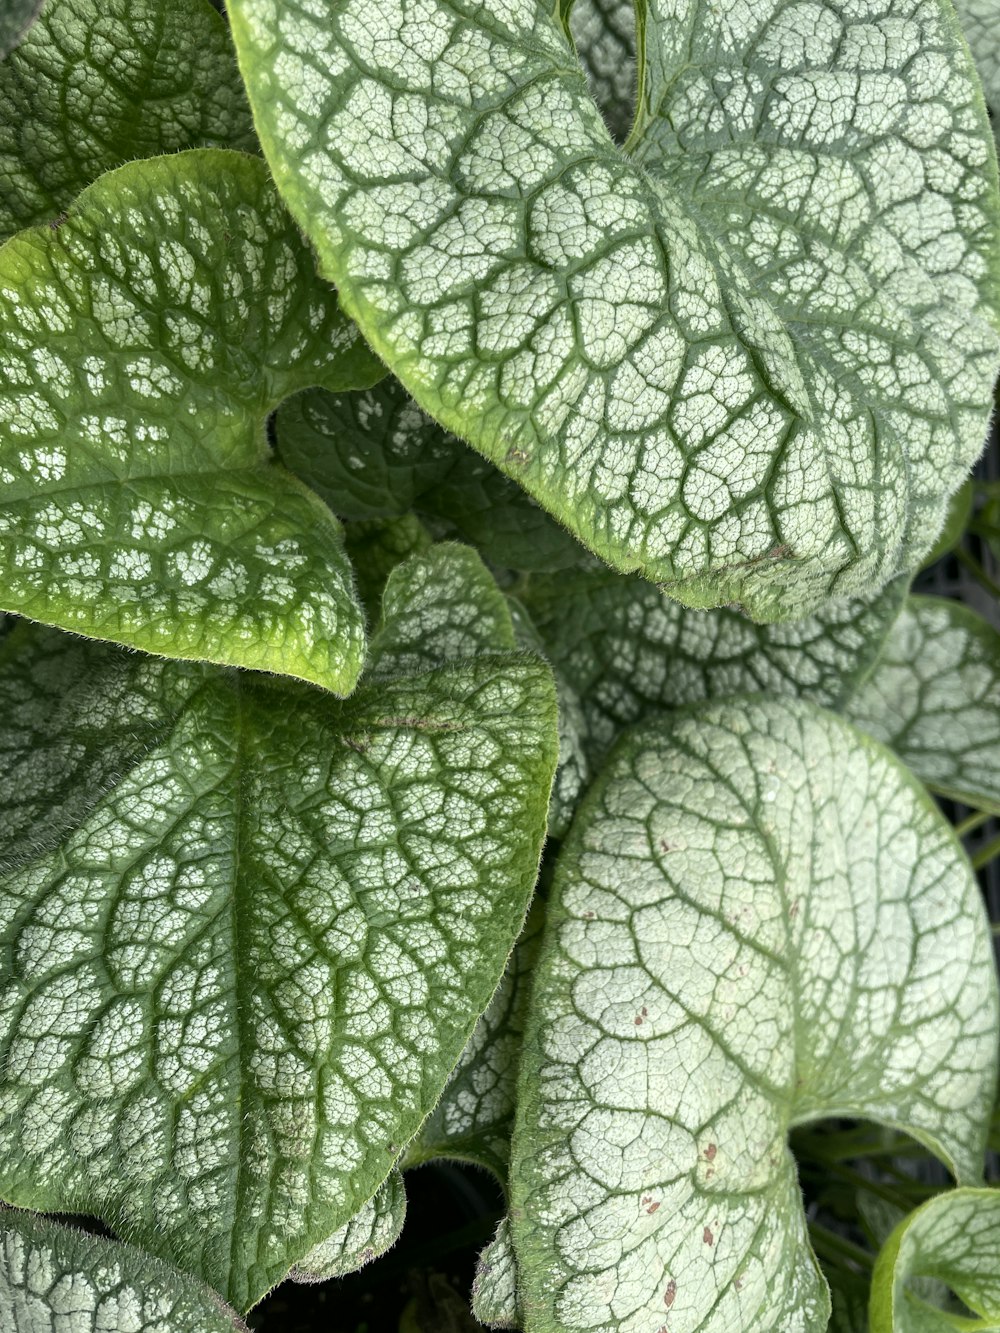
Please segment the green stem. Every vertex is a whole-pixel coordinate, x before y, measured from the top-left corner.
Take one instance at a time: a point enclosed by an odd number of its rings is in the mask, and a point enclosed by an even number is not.
[[[1000,836],[997,836],[986,844],[971,860],[974,870],[981,870],[1000,854]]]
[[[865,1269],[870,1271],[874,1266],[874,1256],[859,1246],[816,1222],[811,1222],[809,1226],[810,1236],[814,1247],[819,1254],[826,1252],[825,1256],[851,1260]]]
[[[961,839],[965,837],[991,818],[991,812],[980,810],[976,810],[955,826],[956,835]]]

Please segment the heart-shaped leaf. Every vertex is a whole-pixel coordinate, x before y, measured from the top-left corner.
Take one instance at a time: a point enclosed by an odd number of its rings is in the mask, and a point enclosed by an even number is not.
[[[25,34],[37,17],[44,0],[0,0],[0,61],[23,40]]]
[[[6,378],[0,413],[0,607],[48,624],[166,655],[283,672],[346,694],[357,680],[363,658],[363,623],[342,545],[340,526],[319,499],[271,459],[265,435],[266,416],[287,394],[319,381],[332,388],[371,382],[383,372],[314,272],[312,256],[282,206],[259,159],[222,150],[195,150],[133,164],[106,175],[81,195],[61,226],[22,232],[0,249],[0,359]]]
[[[862,0],[852,6],[766,0],[720,7],[705,0],[641,3],[640,122],[624,155],[602,121],[555,5],[548,0],[394,0],[373,6],[370,0],[230,0],[231,23],[263,147],[284,196],[371,344],[426,411],[509,473],[610,565],[654,579],[692,607],[740,602],[759,620],[804,617],[828,599],[873,589],[920,559],[943,524],[947,502],[983,445],[998,359],[998,297],[991,277],[1000,220],[990,132],[973,69],[947,0]]]
[[[832,708],[841,708],[873,666],[906,596],[905,581],[898,580],[874,597],[831,603],[818,615],[790,624],[758,626],[733,609],[693,612],[670,600],[646,580],[619,577],[612,572],[577,570],[550,577],[527,577],[516,587],[517,597],[533,622],[555,673],[575,694],[583,714],[582,745],[589,764],[596,771],[615,738],[627,726],[648,715],[705,700],[755,692],[805,699]]]
[[[256,138],[226,24],[206,0],[47,0],[42,14],[14,55],[0,65],[0,241],[20,229],[43,222],[55,223],[80,192],[105,172],[130,161],[188,148],[217,147],[256,150]]]
[[[371,389],[337,396],[317,389],[292,398],[279,412],[276,425],[279,455],[284,464],[322,497],[344,519],[402,515],[414,508],[441,527],[477,544],[495,564],[523,570],[559,570],[589,558],[583,548],[515,483],[439,426],[418,407],[396,379],[388,377]]]
[[[793,1126],[828,1116],[863,1116],[907,1131],[944,1159],[963,1181],[979,1178],[995,1083],[998,1044],[997,987],[990,936],[976,881],[951,830],[921,786],[889,753],[834,715],[802,702],[747,699],[698,709],[646,725],[623,741],[583,805],[560,856],[525,1032],[513,1150],[511,1214],[527,1332],[697,1330],[701,1333],[823,1333],[830,1314],[828,1294],[813,1257],[787,1135]]]
[[[402,1176],[398,1170],[393,1170],[369,1201],[346,1223],[325,1241],[314,1247],[291,1272],[290,1276],[295,1282],[311,1284],[345,1276],[360,1269],[382,1255],[396,1243],[404,1225],[406,1213],[406,1194]]]
[[[1000,815],[1000,633],[968,607],[940,597],[910,597],[889,635],[873,675],[848,702],[846,712],[854,723],[891,747],[933,791],[954,800]]]
[[[10,1209],[0,1210],[0,1327],[7,1333],[246,1333],[246,1326],[235,1312],[227,1310],[214,1292],[168,1265],[139,1250],[76,1230],[42,1217]]]
[[[508,652],[482,654],[411,675],[367,679],[347,703],[296,684],[213,668],[160,661],[41,630],[9,637],[0,655],[0,708],[18,727],[7,745],[2,804],[16,815],[1,851],[0,1195],[26,1208],[93,1212],[126,1237],[198,1274],[244,1310],[355,1215],[373,1195],[438,1098],[504,970],[534,884],[557,745],[552,678],[539,659]],[[68,795],[86,781],[86,802]]]
[[[1000,1190],[958,1189],[931,1199],[899,1224],[881,1252],[873,1274],[870,1313],[870,1333],[954,1333],[958,1330],[993,1333],[1000,1329]],[[978,1319],[931,1306],[907,1285],[911,1280],[922,1277],[936,1280],[951,1289]]]

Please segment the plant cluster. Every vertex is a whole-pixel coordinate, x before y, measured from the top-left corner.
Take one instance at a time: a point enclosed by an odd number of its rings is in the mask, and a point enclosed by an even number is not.
[[[969,855],[959,839],[1000,817],[1000,632],[968,604],[912,592],[914,573],[949,551],[997,594],[968,539],[1000,548],[1000,494],[969,475],[986,439],[1000,357],[1000,194],[988,103],[1000,110],[1000,3],[989,1],[835,0],[227,0],[3,0],[0,15],[0,1006],[0,1331],[14,1333],[222,1333],[282,1282],[339,1278],[384,1254],[404,1226],[405,1171],[442,1157],[489,1168],[502,1184],[509,1213],[481,1258],[471,1301],[481,1324],[533,1333],[916,1333],[1000,1329],[1000,1176],[984,1168],[1000,1137],[996,1098],[1000,1023],[992,932],[976,875],[1000,846]]]

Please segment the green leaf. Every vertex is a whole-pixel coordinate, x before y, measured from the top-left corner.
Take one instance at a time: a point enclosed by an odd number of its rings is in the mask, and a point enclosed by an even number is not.
[[[472,1294],[473,1313],[480,1322],[490,1328],[507,1329],[519,1329],[523,1323],[519,1302],[517,1283],[517,1268],[510,1231],[509,1219],[504,1217],[499,1224],[493,1241],[483,1250],[478,1259]]]
[[[591,95],[601,110],[613,137],[619,141],[625,141],[635,118],[637,70],[637,38],[634,0],[575,0],[570,17],[571,32],[576,50],[587,76]]]
[[[583,715],[582,746],[594,771],[623,728],[650,714],[710,699],[751,692],[802,698],[836,709],[843,705],[871,669],[906,595],[905,580],[898,580],[874,597],[833,603],[816,616],[787,625],[757,626],[733,609],[697,613],[681,607],[643,579],[626,579],[606,571],[571,571],[554,578],[524,578],[516,591],[539,635],[557,678],[574,691]]]
[[[40,630],[23,630],[0,648],[0,712],[20,718],[22,742],[6,739],[11,783],[20,780],[13,829],[4,828],[0,890],[0,1196],[27,1208],[94,1213],[125,1237],[197,1274],[244,1310],[366,1205],[437,1100],[502,974],[534,885],[556,752],[554,693],[547,667],[527,655],[483,654],[415,675],[366,680],[346,703],[292,682],[154,659]],[[64,794],[94,771],[106,776],[84,807]],[[49,802],[64,815],[52,829],[42,822]]]
[[[507,601],[478,555],[468,547],[444,542],[397,565],[388,576],[382,600],[382,623],[370,642],[369,671],[381,674],[417,673],[445,661],[516,648],[514,630]]]
[[[289,1274],[295,1282],[311,1284],[345,1276],[360,1269],[385,1253],[396,1243],[403,1228],[406,1214],[406,1195],[402,1176],[398,1170],[393,1170],[368,1202],[346,1223],[325,1241],[314,1247]]]
[[[106,172],[129,161],[187,148],[214,147],[257,150],[257,142],[226,24],[206,0],[49,0],[19,50],[0,66],[0,241],[24,227],[55,221],[81,191]]]
[[[11,1333],[246,1333],[246,1326],[234,1312],[225,1308],[215,1293],[168,1265],[132,1247],[106,1240],[28,1213],[3,1208],[0,1212],[0,1327]]]
[[[892,756],[836,716],[801,702],[745,699],[685,712],[638,730],[620,745],[579,812],[558,863],[524,1040],[513,1151],[511,1213],[527,1333],[674,1328],[710,1333],[823,1333],[829,1316],[829,1297],[808,1243],[805,1216],[787,1139],[791,1127],[830,1116],[867,1118],[905,1130],[945,1160],[963,1181],[979,1178],[1000,1042],[992,945],[977,885],[950,827],[919,784]]]
[[[833,1271],[824,1269],[824,1275],[829,1286],[832,1310],[828,1333],[869,1333],[868,1320],[868,1307],[869,1291],[866,1283],[839,1270]]]
[[[935,793],[1000,815],[1000,634],[972,609],[942,598],[915,596],[910,598],[889,636],[875,672],[847,704],[846,713],[856,725],[890,746]]]
[[[7,56],[23,39],[25,34],[37,17],[44,0],[0,0],[0,60]]]
[[[973,514],[974,504],[974,489],[972,480],[968,479],[951,498],[945,523],[937,540],[923,562],[923,568],[929,567],[943,557],[951,552],[961,543]]]
[[[517,1073],[532,973],[536,964],[544,916],[542,905],[536,901],[495,996],[475,1027],[472,1037],[439,1101],[406,1152],[405,1166],[410,1167],[443,1157],[489,1168],[506,1187],[516,1100]]]
[[[879,1256],[873,1276],[870,1315],[870,1333],[947,1333],[956,1330],[1000,1330],[1000,1190],[958,1189],[935,1197],[900,1222]],[[932,1307],[906,1286],[918,1276],[945,1283],[967,1307],[966,1315]],[[968,1310],[980,1318],[969,1318]]]
[[[373,388],[362,392],[335,395],[318,390],[294,397],[280,410],[277,420],[278,452],[285,465],[323,498],[334,512],[348,519],[403,515],[413,508],[481,548],[497,564],[523,570],[557,570],[580,562],[586,556],[582,547],[510,479],[439,426],[416,405],[396,379],[388,377]]]
[[[355,569],[359,593],[373,623],[378,623],[384,590],[388,577],[396,566],[409,557],[429,550],[433,543],[431,535],[414,513],[399,518],[350,522],[345,527],[345,547]]]
[[[271,459],[264,428],[268,413],[288,394],[317,381],[334,387],[371,382],[382,371],[314,272],[312,256],[276,196],[262,161],[222,150],[197,150],[126,166],[103,177],[80,196],[59,228],[22,232],[0,249],[0,359],[6,381],[0,412],[0,607],[48,624],[160,654],[282,672],[345,694],[354,686],[363,661],[363,627],[338,524],[320,500]]]
[[[1000,12],[994,0],[954,0],[962,29],[971,48],[982,83],[987,104],[995,117],[1000,116]]]
[[[802,618],[829,599],[876,589],[925,554],[984,439],[998,359],[996,257],[1000,211],[991,138],[974,73],[948,0],[883,0],[849,7],[757,0],[724,10],[706,0],[644,7],[643,129],[626,157],[608,134],[552,0],[394,0],[374,6],[367,0],[231,0],[231,24],[263,147],[281,190],[366,337],[424,409],[506,471],[610,565],[651,578],[692,607],[741,602],[756,619]]]

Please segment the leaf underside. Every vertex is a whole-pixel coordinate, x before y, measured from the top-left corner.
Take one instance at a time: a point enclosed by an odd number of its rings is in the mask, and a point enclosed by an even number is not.
[[[0,65],[0,241],[24,227],[57,220],[80,192],[104,173],[129,161],[189,148],[214,147],[256,151],[256,137],[225,22],[204,0],[47,0],[41,15],[15,53]]]
[[[312,258],[257,158],[222,150],[196,150],[128,165],[104,176],[81,195],[60,227],[24,231],[0,249],[0,359],[8,384],[0,406],[0,607],[48,624],[175,658],[199,659],[293,675],[345,694],[355,685],[363,661],[363,625],[338,524],[320,500],[272,460],[265,436],[266,415],[288,394],[316,382],[335,389],[372,382],[384,373],[337,306],[335,294],[315,276]]]
[[[826,1116],[866,1117],[907,1130],[945,1159],[963,1180],[978,1178],[995,1085],[998,1038],[996,980],[989,933],[976,882],[949,827],[915,780],[885,751],[833,715],[803,703],[748,700],[702,708],[641,729],[623,741],[585,803],[561,854],[530,1009],[520,1072],[512,1173],[512,1222],[527,1333],[672,1330],[823,1333],[830,1302],[807,1241],[804,1211],[786,1136],[791,1126]]]
[[[279,187],[372,346],[428,412],[511,475],[612,566],[644,574],[693,607],[740,601],[756,619],[800,618],[829,599],[876,587],[921,558],[984,439],[998,357],[995,255],[1000,208],[989,128],[970,61],[947,0],[881,0],[853,7],[761,0],[724,9],[706,0],[645,4],[641,127],[625,156],[610,138],[569,40],[548,0],[420,0],[295,2],[232,0],[231,23],[260,136]]]
[[[15,1210],[0,1210],[0,1326],[9,1333],[241,1333],[247,1328],[234,1312],[225,1308],[215,1293],[168,1265],[136,1249]]]
[[[556,750],[554,696],[546,667],[527,655],[483,653],[409,675],[366,679],[346,704],[296,684],[138,656],[44,631],[22,631],[6,641],[0,673],[4,715],[17,720],[0,797],[13,814],[3,854],[0,1021],[0,1193],[22,1207],[94,1213],[127,1238],[201,1276],[245,1310],[369,1201],[437,1099],[504,968],[534,883]]]

